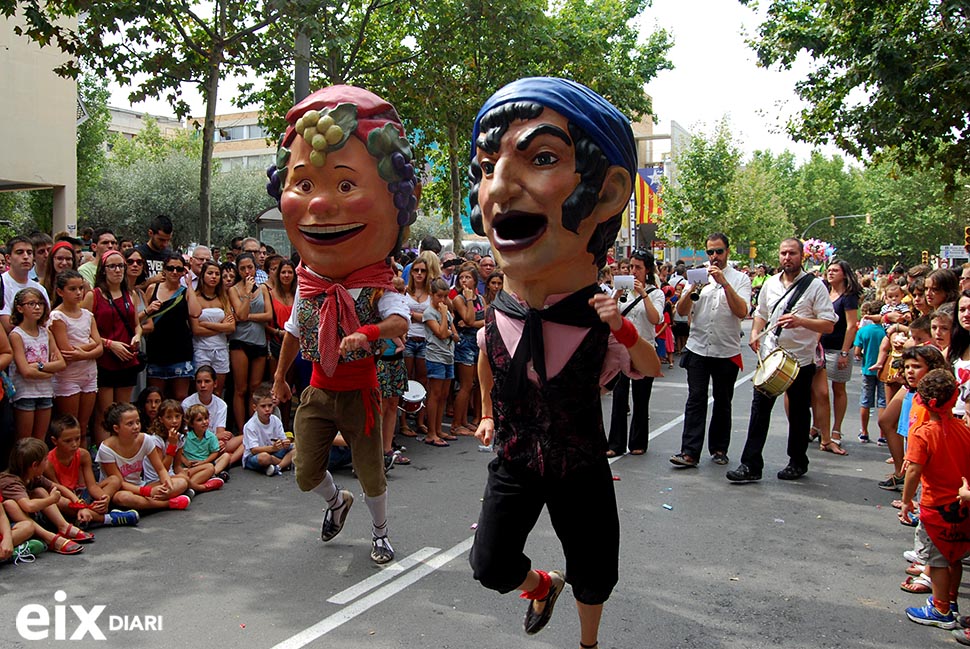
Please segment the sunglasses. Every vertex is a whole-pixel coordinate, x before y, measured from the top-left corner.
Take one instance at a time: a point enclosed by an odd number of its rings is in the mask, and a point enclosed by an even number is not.
[[[181,266],[165,266],[164,269],[169,272],[173,272],[178,274],[182,274],[186,272],[185,268]]]
[[[144,260],[140,259],[127,259],[126,262],[128,266],[140,265],[144,265]]]
[[[105,269],[110,270],[121,270],[125,268],[125,264],[121,263],[115,263],[113,264],[107,264],[105,265]]]
[[[725,252],[725,248],[715,248],[717,249],[711,248],[713,249],[707,249],[705,253],[709,256],[721,255]]]

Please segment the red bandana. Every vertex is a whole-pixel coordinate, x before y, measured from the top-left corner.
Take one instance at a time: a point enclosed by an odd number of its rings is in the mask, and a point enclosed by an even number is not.
[[[306,268],[301,261],[297,269],[300,297],[304,299],[313,299],[321,295],[326,295],[319,314],[318,342],[322,368],[327,376],[332,377],[339,361],[339,350],[340,340],[337,323],[346,335],[354,334],[361,325],[356,310],[354,300],[346,289],[361,288],[382,288],[386,290],[393,290],[393,272],[386,262],[382,261],[352,272],[341,284],[320,276]]]

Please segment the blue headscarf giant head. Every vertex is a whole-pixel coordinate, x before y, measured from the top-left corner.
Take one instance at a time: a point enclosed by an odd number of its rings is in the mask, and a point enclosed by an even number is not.
[[[493,110],[507,104],[532,103],[546,107],[566,117],[572,127],[578,128],[599,148],[609,165],[621,166],[629,173],[632,188],[637,166],[636,144],[629,121],[618,109],[597,93],[585,86],[570,80],[550,77],[531,77],[517,80],[501,88],[487,100],[478,113],[473,126],[471,151],[472,165],[472,227],[480,234],[484,234],[477,198],[477,189],[481,176],[474,163],[484,118]],[[620,213],[613,219],[600,225],[589,246],[598,266],[603,264],[607,247],[613,243],[620,226]],[[575,232],[575,223],[589,215],[600,187],[585,187],[581,184],[576,193],[585,192],[586,196],[578,207],[579,214],[572,216],[573,225],[566,223],[567,217],[564,212],[564,225]],[[577,171],[589,161],[580,159],[578,150]]]

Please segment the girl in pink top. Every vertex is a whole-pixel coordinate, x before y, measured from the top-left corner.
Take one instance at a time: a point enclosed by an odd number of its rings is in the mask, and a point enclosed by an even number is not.
[[[85,281],[77,270],[67,270],[58,274],[55,281],[55,307],[50,316],[49,330],[67,364],[66,368],[54,376],[53,381],[55,407],[60,414],[73,416],[79,421],[81,433],[81,447],[87,447],[88,424],[94,409],[97,393],[97,369],[96,360],[103,352],[102,342],[92,312],[80,306],[85,293]]]
[[[13,351],[14,363],[10,369],[10,376],[16,388],[12,401],[17,438],[33,437],[43,442],[50,421],[53,395],[52,375],[64,369],[66,364],[59,351],[55,341],[49,336],[46,326],[49,314],[49,308],[45,296],[37,289],[30,287],[21,290],[16,294],[10,320],[14,327],[10,335],[10,343]]]

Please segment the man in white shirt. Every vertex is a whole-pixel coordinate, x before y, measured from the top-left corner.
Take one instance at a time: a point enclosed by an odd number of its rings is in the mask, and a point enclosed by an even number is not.
[[[47,301],[49,307],[49,299],[46,291],[42,285],[28,277],[34,265],[33,243],[27,236],[16,236],[7,241],[7,248],[6,263],[9,269],[0,278],[2,282],[2,302],[0,302],[0,325],[4,327],[5,332],[9,334],[13,327],[10,321],[14,300],[17,292],[25,288],[32,287],[38,289]]]
[[[814,356],[820,334],[832,332],[838,318],[833,309],[828,290],[819,278],[804,279],[807,287],[800,296],[798,283],[809,275],[802,269],[803,245],[799,239],[791,238],[782,241],[779,250],[780,273],[769,278],[763,285],[754,319],[749,346],[764,359],[777,348],[785,349],[797,359],[799,370],[795,379],[785,392],[789,407],[788,465],[778,473],[778,479],[795,480],[807,473],[808,463],[807,451],[811,418],[811,384],[815,373]],[[767,436],[772,408],[777,398],[768,396],[755,388],[746,442],[739,467],[726,473],[728,481],[744,483],[760,480],[764,464],[762,453]],[[761,333],[767,325],[769,330],[762,343]]]
[[[708,439],[708,448],[714,462],[719,465],[727,464],[731,432],[732,402],[735,382],[741,367],[741,323],[750,308],[751,284],[747,274],[737,271],[727,264],[730,251],[728,236],[722,233],[713,233],[706,240],[706,250],[709,261],[707,284],[693,286],[684,290],[677,304],[677,311],[682,317],[690,314],[693,322],[680,364],[687,371],[688,387],[681,452],[669,459],[675,466],[697,467],[704,440],[707,411],[708,387],[713,382],[713,408]]]
[[[209,248],[203,244],[195,247],[189,258],[189,273],[183,276],[182,284],[195,290],[198,284],[198,277],[204,262],[212,259],[212,254]]]

